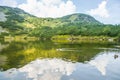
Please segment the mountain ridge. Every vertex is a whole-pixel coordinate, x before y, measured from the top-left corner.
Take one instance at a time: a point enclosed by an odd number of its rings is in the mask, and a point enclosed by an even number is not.
[[[14,36],[18,35],[33,36],[43,38],[45,37],[50,39],[52,37],[56,35],[74,35],[79,36],[77,35],[84,36],[108,36],[113,37],[120,36],[120,29],[119,27],[120,25],[107,25],[102,23],[98,21],[93,17],[89,15],[81,13],[76,13],[67,15],[62,17],[56,18],[39,18],[28,13],[23,10],[22,10],[18,8],[13,8],[4,6],[0,6],[0,11],[2,15],[0,15],[4,19],[0,21],[0,36]]]
[[[54,27],[68,25],[72,23],[73,24],[81,24],[83,23],[92,25],[90,24],[101,24],[101,23],[91,16],[86,14],[78,13],[76,13],[72,14],[57,18],[47,18],[37,17],[30,14],[21,9],[17,8],[13,8],[5,6],[0,6],[0,11],[4,13],[4,14],[8,16],[6,16],[7,20],[6,23],[13,23],[11,24],[10,24],[12,27],[12,24],[16,24],[15,26],[21,26],[21,27],[23,26],[29,28],[36,28],[34,27],[45,26]],[[0,25],[4,27],[9,26],[9,25],[1,25],[0,23]],[[5,24],[4,21],[3,24]],[[36,25],[37,23],[37,26]]]

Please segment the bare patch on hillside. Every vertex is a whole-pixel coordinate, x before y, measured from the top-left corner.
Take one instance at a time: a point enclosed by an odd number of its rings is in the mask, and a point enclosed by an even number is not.
[[[6,15],[2,12],[0,12],[0,21],[4,22],[5,21],[7,20]]]

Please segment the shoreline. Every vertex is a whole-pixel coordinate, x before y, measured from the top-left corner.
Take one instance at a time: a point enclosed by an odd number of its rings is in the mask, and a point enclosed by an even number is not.
[[[45,38],[42,38],[31,36],[32,37],[28,36],[24,36],[20,35],[18,36],[13,36],[15,37],[11,36],[5,36],[4,35],[3,40],[8,41],[29,41],[44,40],[50,40],[54,42],[58,42],[60,43],[64,42],[62,43],[67,42],[119,42],[119,39],[116,37],[101,36],[75,36],[71,35],[73,36],[69,35],[56,35],[49,39]]]

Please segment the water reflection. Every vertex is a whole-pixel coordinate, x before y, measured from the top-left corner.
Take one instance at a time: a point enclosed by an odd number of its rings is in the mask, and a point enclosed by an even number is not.
[[[7,57],[2,55],[0,55],[0,66],[3,65],[5,65],[7,60]]]
[[[1,44],[0,42],[0,52],[5,48],[9,46],[9,44]]]
[[[35,42],[24,43],[18,42],[11,42],[9,45],[9,47],[3,49],[0,53],[2,56],[6,56],[7,58],[7,63],[4,65],[0,66],[4,70],[6,70],[12,68],[17,68],[21,67],[34,60],[38,58],[43,58],[41,59],[48,58],[55,58],[62,59],[67,61],[78,62],[83,62],[88,61],[97,54],[103,50],[99,49],[96,49],[103,46],[107,46],[108,45],[100,44],[95,44],[89,43],[89,44],[84,43],[78,44],[55,44],[49,41],[37,41]],[[110,44],[109,47],[111,46]]]
[[[94,66],[100,71],[102,75],[106,75],[106,68],[109,63],[114,62],[116,58],[115,57],[116,54],[118,56],[120,53],[120,52],[102,52],[101,54],[103,55],[100,55],[94,58],[94,60],[92,60],[88,63]]]
[[[120,49],[117,47],[114,46],[119,46],[119,44],[100,44],[90,43],[70,44],[58,44],[60,43],[55,44],[49,41],[37,41],[35,42],[28,42],[30,43],[24,42],[25,43],[17,42],[12,42],[6,47],[1,49],[0,56],[0,63],[2,62],[6,62],[1,64],[0,67],[0,80],[120,80],[120,76],[119,78],[120,72],[119,73],[120,67]],[[4,44],[2,43],[3,46],[7,44],[6,43]]]
[[[11,79],[16,80],[89,80],[107,80],[105,79],[112,80],[118,80],[120,79],[119,74],[120,76],[120,72],[118,71],[120,68],[120,58],[116,59],[114,59],[114,54],[115,56],[116,52],[103,52],[98,55],[92,60],[85,64],[86,63],[77,63],[79,62],[74,63],[62,60],[63,59],[55,59],[57,58],[49,59],[38,59],[34,61],[33,61],[26,65],[21,68],[17,69],[16,68],[10,69],[6,71],[0,72],[0,80],[7,80]],[[115,74],[116,76],[115,78],[114,75],[109,75],[111,74]],[[115,70],[117,72],[112,72]],[[112,67],[116,67],[115,69]],[[99,70],[100,72],[100,73],[98,72]],[[118,55],[120,55],[119,53]]]
[[[5,55],[1,55],[0,53],[0,66],[3,65],[5,65],[7,60],[7,57]],[[8,47],[10,45],[8,44],[4,44],[0,43],[0,52],[4,49]]]
[[[28,73],[28,78],[33,78],[39,80],[54,80],[54,77],[56,79],[55,80],[60,80],[60,77],[63,75],[67,75],[68,76],[72,74],[72,73],[75,69],[75,64],[74,64],[70,62],[66,62],[62,60],[58,59],[50,59],[52,60],[46,59],[42,59],[44,60],[37,60],[33,61],[29,64],[25,66],[24,67],[19,69],[20,72],[24,72]],[[53,76],[57,76],[55,77]]]
[[[41,60],[37,59],[38,60],[33,61],[30,63],[21,68],[17,69],[14,68],[0,73],[0,79],[5,80],[10,79],[17,80],[21,80],[19,79],[24,80],[28,79],[26,80],[32,80],[30,79],[35,80],[61,80],[61,78],[63,75],[70,76],[73,72],[74,71],[75,71],[76,64],[69,62],[64,61],[60,59],[45,59]],[[21,76],[22,76],[22,78],[18,77]]]

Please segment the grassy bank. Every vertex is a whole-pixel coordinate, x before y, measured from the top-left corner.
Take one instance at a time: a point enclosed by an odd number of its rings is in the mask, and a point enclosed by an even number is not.
[[[99,36],[80,36],[66,35],[57,35],[52,37],[52,41],[57,42],[65,43],[68,42],[113,42],[117,41],[117,38],[115,37]]]
[[[66,35],[57,35],[55,36],[54,36],[50,39],[54,42],[64,43],[73,42],[99,42],[97,43],[102,42],[117,42],[119,39],[116,37],[101,36],[80,36]],[[16,41],[20,42],[23,41],[21,42],[30,41],[34,41],[42,39],[43,40],[49,40],[46,38],[34,37],[33,35],[32,37],[25,35],[18,35],[20,36],[16,35],[18,36],[4,36],[4,40],[8,42],[9,41]]]
[[[35,41],[40,39],[37,37],[32,37],[24,35],[20,35],[18,36],[4,36],[4,41],[8,42],[11,41],[23,42],[30,41]]]

